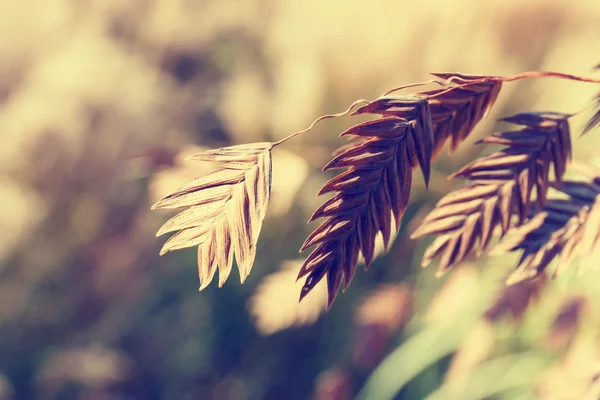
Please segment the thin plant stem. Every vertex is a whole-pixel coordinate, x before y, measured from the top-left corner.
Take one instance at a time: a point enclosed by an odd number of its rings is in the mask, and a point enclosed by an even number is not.
[[[435,79],[430,80],[430,81],[405,85],[391,89],[379,96],[382,97],[386,96],[394,92],[408,88],[427,85],[430,84],[434,83],[438,84],[442,86],[446,86],[450,83],[450,79],[445,81],[442,81]]]
[[[294,133],[280,140],[273,143],[273,147],[281,144],[301,134],[309,131],[320,121],[325,119],[336,118],[344,116],[350,113],[356,105],[363,103],[370,103],[370,100],[361,99],[354,102],[346,111],[339,113],[322,116],[314,121],[309,127],[303,130]]]
[[[592,83],[600,83],[600,79],[582,77],[570,74],[563,73],[550,71],[530,71],[507,77],[496,77],[496,81],[497,80],[505,82],[513,81],[526,78],[536,78],[551,77],[576,81]]]
[[[522,79],[535,78],[543,78],[547,77],[572,80],[575,81],[600,84],[600,79],[582,77],[575,75],[551,71],[530,71],[506,77],[494,76],[485,76],[480,78],[467,81],[459,76],[453,76],[443,81],[433,79],[429,81],[401,86],[390,90],[382,94],[380,97],[386,96],[394,92],[405,89],[435,83],[445,87],[454,81],[463,81],[465,82],[429,96],[428,98],[431,99],[457,89],[468,86],[489,82],[509,82]],[[326,119],[341,117],[349,114],[356,105],[363,103],[369,104],[370,100],[360,99],[355,102],[344,112],[322,116],[313,122],[308,128],[294,133],[280,140],[273,143],[273,147],[283,143],[301,134],[308,132],[320,121]],[[575,115],[582,111],[578,111]]]
[[[595,106],[596,106],[596,103],[590,103],[576,112],[571,114],[568,118],[570,118],[578,115],[582,113]]]

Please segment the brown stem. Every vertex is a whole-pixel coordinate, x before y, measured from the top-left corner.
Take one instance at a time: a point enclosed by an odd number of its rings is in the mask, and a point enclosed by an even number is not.
[[[467,86],[489,82],[507,82],[530,78],[539,78],[550,77],[590,83],[596,83],[600,84],[600,79],[588,78],[564,73],[549,71],[530,71],[506,77],[492,76],[490,77],[486,76],[479,79],[470,80],[466,82],[449,88],[433,95],[429,96],[430,99],[439,96],[456,89]],[[364,103],[370,103],[370,101],[364,99],[360,99],[355,102],[345,111],[341,113],[322,116],[313,122],[308,128],[294,133],[280,140],[273,143],[273,147],[283,143],[296,136],[309,131],[319,122],[324,119],[335,118],[347,115],[357,104]],[[383,97],[392,93],[403,89],[435,83],[442,86],[446,86],[454,81],[462,81],[466,80],[458,76],[453,76],[443,81],[433,79],[429,81],[425,82],[406,85],[395,88],[384,93],[379,97]],[[573,115],[579,114],[582,110]]]
[[[273,147],[283,143],[291,139],[296,136],[309,131],[319,122],[325,119],[341,117],[346,115],[351,112],[353,108],[357,105],[361,103],[370,103],[370,101],[363,99],[361,99],[354,102],[346,111],[339,113],[322,116],[317,119],[307,128],[303,130],[294,133],[280,140],[273,143]]]
[[[389,90],[381,95],[380,94],[380,98],[388,95],[394,92],[408,88],[427,85],[430,84],[434,83],[438,84],[442,86],[447,86],[451,81],[453,77],[447,80],[443,81],[442,81],[435,79],[425,82],[411,84],[398,87]]]
[[[600,79],[588,78],[564,73],[549,71],[530,71],[507,77],[495,77],[494,79],[504,82],[513,81],[525,78],[534,78],[551,77],[591,83],[600,83]]]

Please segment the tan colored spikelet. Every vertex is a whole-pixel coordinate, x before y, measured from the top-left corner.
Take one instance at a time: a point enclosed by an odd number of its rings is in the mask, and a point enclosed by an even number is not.
[[[459,144],[465,140],[475,127],[486,115],[495,102],[500,92],[502,85],[501,80],[485,79],[492,77],[447,73],[434,73],[433,75],[443,79],[459,78],[460,86],[451,90],[439,89],[421,93],[425,95],[432,97],[429,101],[433,126],[434,142],[433,157],[437,157],[446,142],[450,139],[450,152],[455,151]]]
[[[300,297],[301,300],[323,277],[327,276],[329,298],[328,305],[332,303],[342,285],[347,288],[356,270],[359,253],[363,256],[367,270],[373,259],[376,236],[380,233],[385,247],[389,244],[393,217],[397,228],[409,198],[413,167],[420,166],[426,183],[428,182],[433,141],[429,105],[425,96],[385,96],[359,109],[354,114],[370,113],[381,114],[382,118],[356,125],[339,135],[356,137],[363,140],[352,141],[325,166],[324,170],[343,168],[348,169],[332,179],[324,185],[319,194],[334,192],[334,196],[315,211],[310,220],[328,218],[307,238],[300,251],[317,246],[306,260],[299,273],[298,278],[307,277]]]
[[[486,249],[496,227],[500,227],[502,236],[513,225],[512,217],[516,215],[523,223],[530,207],[532,192],[535,185],[538,204],[543,204],[549,187],[549,169],[553,165],[555,177],[559,183],[564,173],[567,161],[571,159],[571,146],[568,121],[568,115],[555,113],[521,113],[505,119],[505,121],[525,126],[521,130],[495,133],[483,139],[481,143],[502,144],[507,146],[504,150],[475,160],[456,173],[454,177],[466,178],[471,181],[468,185],[443,197],[432,211],[428,214],[419,228],[412,234],[412,238],[428,235],[439,235],[426,251],[423,260],[423,266],[427,265],[437,257],[441,256],[438,274],[444,274],[451,266],[461,262],[474,251],[479,253]]]
[[[600,244],[600,176],[596,176],[585,182],[565,181],[558,189],[568,195],[569,199],[554,199],[547,201],[542,211],[533,217],[524,225],[512,229],[506,239],[501,242],[495,250],[499,252],[523,250],[521,258],[515,271],[508,279],[508,283],[515,283],[536,276],[544,271],[554,258],[560,258],[560,263],[554,272],[555,276],[565,271],[570,265],[576,256],[592,256]]]
[[[227,147],[208,151],[189,157],[192,160],[225,162],[219,170],[194,179],[155,204],[151,209],[190,207],[166,222],[158,232],[157,237],[167,232],[178,231],[162,246],[161,255],[174,250],[198,246],[198,268],[202,291],[210,282],[219,266],[219,288],[223,285],[230,274],[235,254],[242,284],[250,271],[255,257],[257,240],[268,205],[271,185],[271,143],[265,142]]]

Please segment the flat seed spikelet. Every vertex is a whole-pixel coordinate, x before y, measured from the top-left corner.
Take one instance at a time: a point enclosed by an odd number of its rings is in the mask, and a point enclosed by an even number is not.
[[[459,80],[460,85],[450,89],[438,89],[421,93],[423,95],[430,97],[429,102],[433,127],[434,142],[433,157],[437,157],[446,142],[450,140],[450,151],[453,152],[465,140],[475,127],[487,114],[495,102],[501,90],[502,82],[491,77],[450,73],[434,73],[433,75],[443,79],[455,78]]]
[[[566,181],[556,189],[568,195],[568,199],[554,199],[547,201],[543,208],[532,213],[528,222],[511,230],[504,240],[494,250],[499,252],[524,250],[516,269],[507,282],[511,284],[535,277],[542,273],[555,258],[559,258],[560,262],[552,275],[557,276],[563,272],[569,267],[576,256],[591,257],[600,244],[600,175],[590,167],[587,181]],[[580,268],[580,273],[584,272],[584,268]]]
[[[425,96],[385,96],[357,110],[355,114],[369,113],[380,114],[381,118],[356,125],[339,135],[355,137],[361,140],[352,141],[325,166],[324,170],[343,168],[347,170],[326,183],[318,195],[332,192],[336,194],[315,211],[310,221],[320,218],[328,218],[306,240],[300,251],[317,246],[305,261],[297,278],[307,277],[300,296],[300,300],[309,293],[320,280],[327,276],[328,296],[328,306],[332,303],[342,285],[347,288],[356,270],[359,254],[363,256],[366,270],[373,260],[376,236],[381,234],[385,248],[390,240],[393,216],[397,228],[408,203],[412,178],[412,168],[420,165],[426,185],[428,183],[433,142],[429,105]]]
[[[505,119],[504,121],[525,126],[520,130],[495,133],[484,138],[480,143],[501,144],[508,146],[503,150],[475,160],[452,176],[471,180],[468,185],[443,197],[426,217],[420,227],[412,234],[412,238],[428,235],[439,235],[424,253],[423,266],[429,265],[436,257],[441,256],[438,274],[443,274],[452,266],[461,262],[474,251],[479,253],[487,248],[496,227],[499,227],[503,236],[514,223],[513,216],[519,216],[519,221],[524,222],[531,205],[533,189],[535,186],[538,204],[543,205],[549,186],[549,170],[552,165],[557,182],[561,182],[568,162],[571,158],[571,145],[568,120],[569,115],[556,113],[521,113]]]
[[[231,271],[235,254],[242,284],[250,272],[255,256],[258,237],[268,206],[271,184],[271,142],[253,144],[233,146],[207,151],[187,158],[192,160],[225,162],[220,169],[195,179],[156,203],[151,209],[190,207],[166,222],[158,232],[157,237],[167,232],[178,231],[164,245],[161,251],[161,255],[169,251],[198,246],[198,268],[201,285],[200,290],[206,287],[211,281],[218,267],[219,270],[219,288],[223,285]]]

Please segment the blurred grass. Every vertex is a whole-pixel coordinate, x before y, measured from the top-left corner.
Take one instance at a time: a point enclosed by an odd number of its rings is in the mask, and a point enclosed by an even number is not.
[[[455,184],[444,177],[484,150],[471,145],[479,136],[494,129],[494,119],[519,110],[577,111],[598,91],[585,84],[548,80],[507,84],[490,116],[453,157],[444,156],[433,165],[432,190],[426,193],[419,178],[400,234],[389,254],[378,260],[368,273],[359,272],[349,289],[316,324],[261,336],[255,325],[247,303],[264,277],[279,270],[282,260],[297,258],[297,250],[311,228],[304,223],[321,201],[314,196],[328,175],[318,171],[339,142],[336,134],[350,125],[349,119],[323,123],[281,152],[274,168],[273,206],[264,227],[253,272],[243,287],[233,278],[221,289],[212,286],[199,294],[194,250],[158,258],[161,241],[153,234],[169,215],[148,211],[151,203],[185,180],[205,172],[209,166],[183,162],[180,153],[229,144],[278,139],[309,125],[319,115],[343,110],[357,98],[372,98],[392,87],[428,79],[427,71],[444,71],[506,75],[533,69],[547,69],[588,75],[599,60],[600,6],[596,0],[568,3],[561,0],[414,3],[409,1],[329,2],[136,0],[48,0],[44,2],[3,0],[0,9],[0,237],[0,399],[251,399],[308,398],[313,393],[357,393],[370,371],[359,366],[353,348],[366,341],[378,361],[410,335],[418,322],[426,320],[430,301],[448,279],[434,280],[433,269],[421,270],[418,266],[425,243],[413,243],[406,237],[427,208]],[[598,278],[593,271],[581,279],[571,274],[546,286],[536,306],[528,309],[522,319],[493,321],[496,357],[540,346],[562,303],[571,296],[584,296],[588,310],[576,329],[597,337]],[[379,324],[363,325],[353,317],[363,297],[380,289],[379,283],[408,283],[414,291],[414,319],[405,332],[383,333]],[[503,256],[478,260],[478,267],[499,281],[515,259]],[[575,153],[579,161],[597,157],[598,135],[591,134],[576,142]],[[443,385],[443,374],[415,375],[429,386],[422,396]],[[576,133],[586,121],[584,116],[573,122]],[[563,355],[571,337],[565,343],[553,352]],[[415,398],[405,389],[397,398]],[[265,300],[263,314],[273,313]]]

